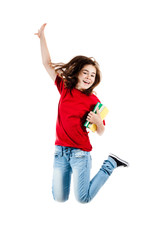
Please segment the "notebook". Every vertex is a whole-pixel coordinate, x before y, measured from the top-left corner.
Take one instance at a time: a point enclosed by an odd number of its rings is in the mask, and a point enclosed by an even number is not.
[[[100,115],[102,120],[104,120],[109,111],[102,103],[98,102],[95,106],[93,110],[94,113],[97,113],[97,111],[95,110],[99,109]],[[87,129],[88,128],[93,132],[94,132],[98,129],[97,128],[96,124],[93,124],[87,121],[86,121],[84,125]]]

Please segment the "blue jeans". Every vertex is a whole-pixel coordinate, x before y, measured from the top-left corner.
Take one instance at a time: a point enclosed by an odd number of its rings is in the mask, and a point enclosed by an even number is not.
[[[114,159],[110,157],[107,160],[106,159],[98,172],[90,182],[91,159],[90,152],[83,151],[79,149],[75,148],[58,146],[55,146],[54,163],[53,179],[52,188],[53,197],[56,201],[63,202],[68,200],[70,191],[71,174],[73,173],[74,192],[77,200],[82,203],[86,203],[92,200],[99,190],[104,184],[113,171],[117,166],[117,165]]]

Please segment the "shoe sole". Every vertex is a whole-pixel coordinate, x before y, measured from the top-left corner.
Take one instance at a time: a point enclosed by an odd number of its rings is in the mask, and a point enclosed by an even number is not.
[[[119,162],[123,163],[126,167],[129,167],[129,163],[121,159],[117,156],[111,153],[111,154],[108,155],[111,157],[112,157],[116,158]]]

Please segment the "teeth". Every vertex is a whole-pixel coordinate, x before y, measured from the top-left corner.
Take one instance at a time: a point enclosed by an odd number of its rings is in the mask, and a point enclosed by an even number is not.
[[[85,83],[89,84],[89,82],[83,81]]]

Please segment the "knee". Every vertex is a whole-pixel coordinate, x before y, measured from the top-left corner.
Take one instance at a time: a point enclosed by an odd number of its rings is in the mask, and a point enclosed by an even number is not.
[[[63,203],[67,201],[69,199],[54,199],[56,202]]]
[[[91,202],[89,201],[91,200],[87,197],[76,197],[76,199],[79,203],[84,204]]]
[[[52,193],[52,195],[54,200],[57,202],[66,202],[68,200],[69,196],[68,195],[60,194],[55,194],[53,190]]]
[[[77,199],[78,202],[82,204],[85,204],[90,202],[87,200]]]
[[[67,198],[60,197],[57,197],[53,196],[53,199],[57,202],[62,202],[60,203],[65,202],[68,200],[68,196]]]
[[[58,202],[66,202],[69,198],[69,190],[64,190],[66,189],[62,186],[57,184],[56,186],[55,182],[52,186],[52,195],[54,200]]]

